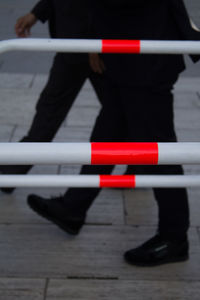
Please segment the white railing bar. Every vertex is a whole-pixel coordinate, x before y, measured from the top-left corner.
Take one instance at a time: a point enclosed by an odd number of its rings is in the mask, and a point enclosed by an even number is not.
[[[1,41],[0,44],[0,53],[2,53],[10,51],[33,51],[64,52],[85,53],[94,52],[101,52],[102,47],[101,40],[73,39],[49,39],[33,38],[29,38],[27,39],[16,39]]]
[[[200,54],[200,41],[174,41],[144,40],[131,41],[115,40],[111,40],[110,39],[108,43],[107,40],[93,39],[53,39],[31,38],[25,39],[16,39],[6,40],[0,41],[0,54],[5,52],[12,51],[47,51],[60,52],[89,53],[93,52],[102,53],[117,53],[137,53],[146,54],[150,53],[159,54]]]
[[[124,181],[126,182],[124,184],[123,180],[114,180],[110,183],[108,178],[108,182],[101,183],[101,176],[97,175],[0,175],[0,187],[45,187],[60,188],[65,187],[88,188],[111,187],[138,188],[171,188],[175,187],[179,188],[184,187],[200,187],[200,175],[144,175],[118,176],[122,178],[129,177],[133,177]],[[110,177],[119,177],[115,175]]]
[[[0,165],[13,165],[46,164],[93,164],[95,165],[108,164],[112,165],[117,164],[148,164],[152,165],[161,164],[163,165],[168,164],[200,164],[200,143],[186,143],[181,143],[0,143]]]

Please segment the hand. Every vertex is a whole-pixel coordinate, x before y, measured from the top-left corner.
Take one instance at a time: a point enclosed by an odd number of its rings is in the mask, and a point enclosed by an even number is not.
[[[21,38],[22,38],[30,36],[30,30],[33,25],[37,22],[37,19],[34,14],[30,13],[29,13],[24,16],[19,18],[16,23],[15,28],[16,35]]]
[[[89,63],[92,70],[93,71],[96,73],[103,74],[103,73],[106,69],[104,63],[100,57],[97,53],[90,53],[89,56]]]

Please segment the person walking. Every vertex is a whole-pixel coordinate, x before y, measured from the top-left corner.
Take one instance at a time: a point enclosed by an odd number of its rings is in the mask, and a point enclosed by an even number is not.
[[[173,87],[179,75],[185,68],[184,60],[182,55],[151,55],[105,54],[101,56],[106,68],[105,75],[105,101],[96,122],[91,138],[91,142],[176,142],[176,136],[174,128],[173,111]],[[97,37],[108,39],[169,40],[200,40],[200,33],[192,27],[186,10],[182,0],[140,0],[136,1],[126,0],[100,0],[95,2],[93,27]],[[158,226],[156,235],[139,247],[127,251],[124,255],[125,260],[130,264],[142,266],[153,266],[173,262],[186,261],[189,256],[189,245],[187,235],[189,224],[189,210],[187,192],[185,188],[155,188],[154,193],[158,208]],[[64,195],[57,198],[47,199],[33,194],[28,196],[28,204],[35,212],[51,221],[67,232],[73,234],[78,234],[83,225],[89,208],[101,189],[80,189],[70,188]],[[149,174],[184,174],[181,166],[165,166],[152,166],[133,168],[138,173],[145,172]],[[114,166],[83,166],[80,174],[110,174]],[[200,57],[192,56],[193,62],[197,61]]]
[[[89,54],[57,53],[54,59],[47,84],[43,90],[36,105],[36,112],[29,130],[26,136],[21,139],[21,142],[51,142],[68,113],[84,83],[88,77],[97,95],[100,102],[102,103],[104,98],[103,77],[104,66],[100,59],[96,60],[95,69],[95,73],[90,66],[90,59]],[[48,20],[50,35],[53,38],[87,38],[91,37],[90,19],[91,13],[90,4],[88,0],[83,1],[81,0],[41,0],[36,5],[31,12],[18,19],[15,26],[15,30],[18,37],[23,38],[29,36],[32,27],[38,20],[44,23]],[[4,174],[24,174],[28,172],[32,166],[11,165],[9,166],[0,166],[0,171]],[[12,193],[15,188],[1,188],[2,192]]]

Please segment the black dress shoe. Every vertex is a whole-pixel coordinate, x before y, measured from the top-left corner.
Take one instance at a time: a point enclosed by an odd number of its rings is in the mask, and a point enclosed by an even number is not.
[[[15,189],[16,188],[1,188],[0,190],[4,193],[8,194],[12,194]]]
[[[160,235],[156,235],[145,243],[140,246],[140,247],[127,251],[124,255],[125,260],[132,265],[148,267],[149,266],[156,266],[167,263],[180,262],[187,260],[189,257],[188,253],[189,245],[187,239],[180,241],[171,241],[165,238]]]
[[[59,197],[48,199],[43,198],[39,196],[32,194],[33,195],[29,195],[27,200],[28,204],[36,213],[57,225],[58,226],[63,230],[68,233],[73,235],[77,235],[79,232],[84,223],[85,217],[78,217],[70,215],[69,211],[66,211],[66,209],[63,202],[63,197]]]

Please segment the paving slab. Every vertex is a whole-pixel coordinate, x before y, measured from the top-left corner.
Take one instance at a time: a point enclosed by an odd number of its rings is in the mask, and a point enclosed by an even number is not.
[[[34,78],[34,75],[32,74],[22,75],[18,73],[12,74],[6,73],[2,73],[1,71],[0,76],[0,88],[3,89],[20,89],[29,88]]]
[[[86,223],[88,224],[105,225],[115,225],[124,224],[125,221],[124,216],[124,207],[122,190],[103,189],[95,200],[93,205],[90,208],[88,212]]]
[[[199,142],[200,140],[200,130],[195,128],[189,128],[191,129],[185,128],[177,128],[176,131],[179,143],[180,142]]]
[[[200,7],[199,2],[195,0],[184,0],[184,2],[188,10],[190,17],[194,20],[198,27],[199,26],[200,28],[200,19],[199,21]]]
[[[24,96],[25,97],[15,99],[13,93],[12,98],[5,100],[7,101],[5,105],[1,105],[0,116],[0,123],[6,125],[6,124],[14,126],[18,124],[22,125],[26,125],[25,124],[29,127],[32,121],[33,115],[35,111],[35,104],[32,97]]]
[[[81,90],[75,102],[74,103],[75,106],[87,106],[100,108],[101,106],[93,89],[92,88],[90,89],[85,88],[85,84],[84,86]]]
[[[175,281],[174,282],[168,281],[164,281],[160,282],[156,281],[130,280],[80,280],[50,280],[47,296],[47,300],[54,300],[58,299],[62,300],[66,299],[87,300],[91,300],[93,299],[98,300],[102,299],[107,300],[122,300],[120,299],[133,300],[131,299],[140,300],[144,299],[151,300],[161,300],[159,299],[170,300],[175,299],[190,300],[191,298],[197,300],[199,299],[199,293],[200,283],[199,281],[195,282]]]
[[[9,142],[11,139],[15,129],[15,126],[13,125],[1,125],[0,128],[0,142]]]
[[[79,236],[75,237],[69,236],[54,226],[37,224],[28,224],[24,225],[0,225],[0,234],[1,238],[0,251],[1,258],[0,267],[1,277],[30,278],[78,278],[105,279],[136,280],[177,281],[181,280],[192,281],[200,281],[199,269],[200,257],[200,251],[199,238],[196,231],[191,229],[190,234],[191,249],[190,254],[190,260],[186,262],[166,265],[154,268],[139,268],[130,266],[123,261],[123,252],[140,244],[155,232],[155,228],[146,227],[112,226],[85,226]]]
[[[191,129],[195,128],[198,129],[200,128],[200,124],[199,120],[200,110],[196,108],[191,108],[187,113],[186,110],[183,108],[179,108],[179,111],[175,112],[175,124],[177,129],[181,128],[182,129]]]
[[[138,225],[144,225],[157,226],[158,222],[158,210],[156,202],[153,193],[152,189],[139,189],[135,190],[127,190],[124,192],[125,204],[125,209],[126,213],[125,218],[127,224]],[[200,199],[199,201],[200,189],[198,188],[189,188],[188,193],[190,208],[190,216],[191,214],[190,220],[191,226],[200,226],[200,220],[199,216],[200,208]],[[173,201],[173,199],[168,199],[168,201]]]
[[[181,76],[177,82],[174,89],[175,93],[178,92],[192,92],[199,91],[200,89],[200,76],[199,76],[195,78],[189,76],[187,77],[183,77]]]
[[[42,90],[46,84],[48,80],[48,77],[50,77],[46,74],[39,74],[37,73],[34,78],[34,80],[31,87],[31,91],[36,92],[34,93],[38,93],[38,91],[42,91]]]
[[[33,52],[29,51],[31,52],[14,52],[6,53],[2,54],[1,58],[0,58],[2,62],[1,68],[1,72],[18,73],[27,73],[27,74],[31,73],[36,74],[39,72],[47,74],[49,71],[51,67],[53,58],[55,54],[56,53],[43,53]],[[2,40],[8,39],[7,35],[2,38]],[[9,36],[9,39],[15,38],[13,36]]]
[[[98,110],[96,107],[84,106],[80,109],[80,107],[72,107],[72,108],[69,113],[67,118],[66,123],[69,126],[89,126],[93,127],[95,123],[96,118],[98,114]]]
[[[192,108],[190,107],[199,109],[200,105],[200,98],[198,95],[198,91],[196,91],[195,89],[192,91],[183,91],[185,90],[177,91],[175,93],[175,97],[174,106],[175,110],[179,110],[179,108],[191,109]]]
[[[92,127],[90,126],[65,126],[65,123],[64,123],[62,128],[60,128],[54,139],[54,142],[72,142],[76,143],[83,142],[89,142],[90,136],[92,131]]]
[[[126,222],[127,224],[138,225],[146,224],[156,226],[158,222],[158,209],[154,197],[152,189],[136,189],[134,190],[125,190],[124,193],[125,202]]]
[[[46,280],[42,279],[33,279],[19,278],[21,279],[15,278],[0,278],[0,299],[5,300],[18,300],[16,299],[25,300],[29,299],[32,300],[43,300],[44,298],[45,292]]]

